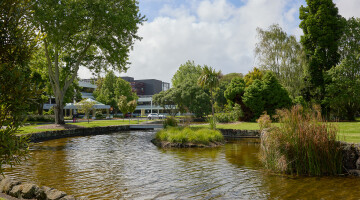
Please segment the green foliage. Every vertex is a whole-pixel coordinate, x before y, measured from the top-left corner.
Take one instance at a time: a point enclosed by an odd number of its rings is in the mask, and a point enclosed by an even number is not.
[[[262,85],[263,87],[263,83],[259,80],[255,80],[250,86],[246,88],[243,98],[243,101],[246,106],[249,107],[252,113],[252,118],[250,119],[254,120],[258,118],[264,111],[265,105],[264,95]]]
[[[230,73],[228,74],[222,75],[220,79],[220,83],[229,83],[235,78],[243,78],[243,74],[241,73]]]
[[[95,73],[111,68],[118,71],[126,71],[128,62],[129,52],[136,40],[141,38],[137,35],[138,25],[144,21],[144,17],[139,14],[138,1],[126,0],[121,1],[113,0],[92,1],[84,0],[63,0],[61,1],[34,1],[32,17],[33,15],[32,23],[40,32],[46,35],[43,45],[45,50],[44,55],[46,59],[50,82],[56,101],[55,112],[56,124],[64,124],[63,115],[64,96],[75,79],[80,66],[85,66]],[[65,77],[63,80],[61,76]]]
[[[356,114],[360,111],[360,67],[347,59],[344,59],[341,64],[333,68],[327,72],[328,76],[331,77],[331,84],[326,85],[326,90],[327,96],[326,100],[329,102],[333,115],[338,118],[353,121],[355,121]]]
[[[216,113],[218,109],[223,110],[225,106],[227,103],[227,99],[226,99],[224,94],[229,84],[230,83],[223,81],[225,82],[220,81],[219,85],[220,86],[216,88],[214,92],[214,98],[215,104],[214,102],[215,111]]]
[[[29,62],[33,53],[39,37],[35,35],[34,29],[29,23],[31,1],[23,0],[2,0],[0,8],[0,39],[1,43],[0,48],[0,133],[0,172],[2,173],[3,165],[14,165],[21,161],[22,158],[26,157],[28,150],[28,142],[26,137],[20,137],[14,136],[17,130],[24,120],[24,114],[28,109],[29,103],[37,96],[38,92],[37,88],[33,84],[32,79],[29,78],[31,73],[29,66]]]
[[[188,112],[192,113],[197,117],[202,117],[208,115],[210,112],[211,107],[209,103],[210,102],[210,98],[208,94],[200,87],[198,85],[191,81],[186,81],[174,88],[173,89],[172,93],[175,98],[174,99],[176,104],[178,108],[181,112]]]
[[[250,86],[255,80],[261,80],[263,76],[263,72],[257,68],[255,66],[253,70],[254,71],[249,71],[248,74],[245,75],[244,79],[246,87]]]
[[[245,82],[243,78],[234,78],[229,85],[224,93],[225,98],[231,101],[236,103],[240,103],[241,101],[241,97],[243,96],[245,89]]]
[[[266,31],[260,28],[257,28],[258,35],[259,41],[256,45],[255,52],[257,59],[259,65],[262,70],[269,70],[274,72],[277,78],[284,87],[290,94],[294,98],[299,95],[301,90],[304,86],[304,67],[305,59],[303,51],[301,46],[293,35],[289,36],[284,31],[278,24],[275,24],[270,26]]]
[[[55,120],[54,116],[50,115],[27,115],[26,117],[26,121],[29,122],[54,122]]]
[[[309,90],[318,103],[322,103],[322,111],[324,112],[329,109],[327,104],[323,101],[325,97],[325,86],[327,82],[324,78],[326,71],[337,65],[341,56],[338,51],[338,48],[343,31],[345,21],[338,13],[338,9],[332,1],[333,0],[306,0],[308,7],[300,6],[300,20],[302,20],[299,27],[303,30],[304,34],[301,38],[301,42],[308,60],[308,77],[310,84],[307,85],[307,90]]]
[[[177,71],[172,78],[172,86],[175,87],[179,86],[183,83],[186,82],[190,82],[194,84],[196,84],[196,82],[200,76],[202,70],[200,65],[197,65],[193,62],[195,61],[188,61],[184,64],[180,65],[179,69]]]
[[[163,123],[164,127],[164,128],[173,127],[177,127],[178,125],[176,118],[172,116],[168,117],[166,117]]]
[[[156,134],[155,138],[161,141],[167,141],[173,143],[179,143],[183,144],[187,143],[204,144],[206,145],[212,142],[223,142],[223,136],[220,132],[216,130],[212,130],[204,128],[205,129],[199,129],[195,130],[187,127],[185,128],[175,127],[171,127],[169,128],[160,130],[160,131],[156,133]]]
[[[265,111],[272,117],[275,113],[276,109],[285,108],[289,107],[292,102],[287,92],[280,84],[276,78],[273,72],[267,72],[264,77],[262,81],[256,79],[250,86],[246,88],[243,97],[243,101],[246,106],[249,107],[253,115],[252,120],[259,118],[261,114]]]
[[[109,71],[106,75],[105,78],[100,78],[97,83],[97,87],[98,86],[94,92],[94,95],[97,101],[101,102],[112,107],[116,110],[120,109],[119,108],[118,105],[118,101],[121,96],[125,96],[127,102],[134,100],[138,98],[136,94],[132,90],[130,83],[126,81],[119,77],[116,77],[113,71]]]
[[[342,159],[340,143],[336,141],[337,137],[337,131],[335,127],[323,121],[320,112],[317,110],[313,111],[304,109],[300,106],[295,106],[290,110],[284,110],[278,111],[278,118],[280,123],[280,127],[271,127],[268,132],[262,135],[260,152],[262,161],[267,168],[274,170],[291,174],[304,175],[336,175],[342,173]]]
[[[95,105],[95,102],[90,100],[91,99],[83,99],[83,100],[76,104],[76,105],[80,111],[80,112],[84,112],[86,116],[87,120],[88,118],[88,124],[89,122],[89,115],[92,110],[94,105]]]
[[[337,118],[353,121],[355,120],[356,113],[360,111],[360,95],[359,97],[360,89],[360,42],[360,19],[350,18],[347,22],[345,27],[343,37],[342,35],[339,51],[342,59],[340,64],[333,68],[328,71],[326,74],[331,83],[326,85],[326,94],[327,92],[326,102],[329,103],[333,116]]]
[[[202,67],[202,72],[198,80],[198,84],[203,88],[206,88],[210,90],[211,102],[212,109],[212,113],[214,124],[215,125],[214,128],[215,129],[216,124],[214,106],[215,101],[214,98],[214,93],[213,95],[214,90],[218,87],[221,74],[221,71],[216,72],[216,70],[211,67],[204,65],[203,69]]]
[[[165,91],[161,91],[160,93],[153,95],[153,103],[154,103],[161,106],[165,111],[166,112],[173,116],[175,116],[177,112],[177,108],[176,106],[177,102],[176,95],[176,89],[172,88],[169,88],[171,89]]]
[[[235,105],[229,112],[219,113],[215,114],[217,122],[223,123],[227,123],[237,121],[242,117],[243,117],[243,113],[239,104],[235,104]]]

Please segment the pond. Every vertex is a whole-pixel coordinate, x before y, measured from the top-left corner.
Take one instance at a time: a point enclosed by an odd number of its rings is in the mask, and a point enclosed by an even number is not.
[[[177,149],[163,150],[153,145],[150,141],[154,136],[155,131],[130,131],[101,135],[58,139],[31,145],[31,158],[12,169],[6,169],[4,173],[19,180],[52,187],[78,197],[85,197],[89,199],[321,199],[358,199],[360,195],[360,179],[351,177],[294,177],[270,173],[262,168],[257,156],[259,149],[259,139],[243,139],[230,141],[222,147],[211,149]]]

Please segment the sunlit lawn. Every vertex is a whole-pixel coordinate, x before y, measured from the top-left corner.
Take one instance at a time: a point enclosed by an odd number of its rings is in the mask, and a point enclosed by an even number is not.
[[[91,119],[89,123],[87,121],[83,120],[79,122],[73,123],[68,123],[66,124],[71,124],[83,127],[99,127],[103,126],[122,125],[127,125],[129,124],[129,120],[127,119],[123,120],[97,120],[93,121]],[[36,127],[48,125],[50,124],[44,124],[40,125],[34,124],[35,125],[31,125],[25,126],[20,128],[18,134],[23,134],[40,132],[51,131],[56,130],[60,130],[58,129],[40,129]],[[148,120],[130,120],[130,124],[136,124],[141,123]]]
[[[338,139],[342,141],[360,143],[360,121],[358,118],[358,121],[354,122],[336,122],[332,123],[335,124],[338,128],[339,132],[338,133]],[[222,129],[231,129],[250,130],[259,130],[259,127],[258,123],[252,122],[242,122],[240,123],[219,124],[217,124],[217,128]],[[203,124],[199,125],[192,125],[192,127],[209,127],[209,125],[207,124]],[[279,123],[275,123],[276,127],[277,126],[281,125]]]

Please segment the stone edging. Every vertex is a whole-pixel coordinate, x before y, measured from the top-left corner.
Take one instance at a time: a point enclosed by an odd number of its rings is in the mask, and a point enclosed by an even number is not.
[[[103,134],[120,131],[126,131],[130,130],[130,126],[128,125],[120,125],[116,126],[109,126],[99,127],[85,128],[87,127],[82,128],[68,129],[63,130],[49,131],[34,133],[27,134],[28,137],[29,135],[29,141],[32,142],[39,142],[44,141],[61,138],[72,137],[77,136],[81,136],[96,135]]]
[[[48,200],[85,200],[82,198],[75,198],[75,197],[71,195],[67,195],[65,192],[57,190],[58,189],[51,188],[44,186],[40,187],[34,184],[28,183],[21,183],[20,181],[16,181],[12,180],[9,176],[5,176],[0,175],[0,193],[4,193],[10,196],[21,199],[25,199]]]

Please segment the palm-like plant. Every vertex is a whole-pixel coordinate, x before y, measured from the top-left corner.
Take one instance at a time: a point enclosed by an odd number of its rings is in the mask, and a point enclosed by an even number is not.
[[[198,84],[202,87],[204,88],[208,88],[210,91],[211,98],[212,112],[214,127],[215,130],[215,124],[214,105],[214,99],[213,92],[219,84],[219,80],[221,75],[221,71],[216,72],[216,70],[211,67],[206,66],[208,65],[203,65],[205,66],[202,69],[202,73],[198,80]]]

